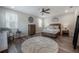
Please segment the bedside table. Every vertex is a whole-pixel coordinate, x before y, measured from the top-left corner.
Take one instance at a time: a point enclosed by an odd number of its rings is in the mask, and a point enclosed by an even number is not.
[[[69,29],[63,29],[62,32],[62,36],[69,36]]]

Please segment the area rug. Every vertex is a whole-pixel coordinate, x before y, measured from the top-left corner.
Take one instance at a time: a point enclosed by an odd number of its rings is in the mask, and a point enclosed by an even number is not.
[[[52,39],[47,37],[37,36],[38,37],[33,37],[23,42],[22,46],[21,47],[23,53],[57,53],[59,49],[58,48],[58,44]]]

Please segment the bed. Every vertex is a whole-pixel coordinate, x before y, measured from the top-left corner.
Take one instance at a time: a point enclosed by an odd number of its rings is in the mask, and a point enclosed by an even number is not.
[[[61,24],[59,23],[54,23],[56,24],[51,24],[45,28],[43,30],[41,33],[43,36],[47,36],[56,38],[57,37],[61,34]]]

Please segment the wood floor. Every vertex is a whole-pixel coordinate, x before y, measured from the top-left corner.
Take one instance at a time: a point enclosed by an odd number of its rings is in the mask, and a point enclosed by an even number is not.
[[[72,42],[72,38],[70,37],[60,37],[54,40],[58,43],[59,47],[59,53],[79,53],[79,47],[76,47],[78,48],[74,50],[73,47]]]
[[[56,41],[58,43],[59,47],[59,52],[57,53],[79,53],[79,47],[76,47],[78,48],[74,50],[72,44],[72,38],[70,37],[60,36],[57,38],[51,38],[51,39]],[[32,36],[28,36],[27,38],[21,39],[15,39],[17,40],[13,42],[13,40],[9,45],[9,51],[8,49],[9,53],[21,53],[22,52],[21,49],[21,44],[26,40],[29,38],[36,36],[37,36],[39,35],[36,35]]]

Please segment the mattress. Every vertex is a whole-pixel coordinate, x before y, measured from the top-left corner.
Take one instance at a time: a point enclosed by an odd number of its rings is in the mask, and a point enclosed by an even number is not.
[[[53,40],[49,38],[40,36],[36,36],[38,37],[34,37],[29,39],[23,42],[25,43],[22,44],[22,48],[21,48],[23,53],[54,53],[58,52],[58,44]]]

